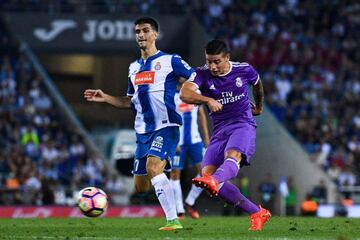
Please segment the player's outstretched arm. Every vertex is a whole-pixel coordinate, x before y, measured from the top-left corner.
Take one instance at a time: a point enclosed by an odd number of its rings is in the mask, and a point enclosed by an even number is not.
[[[180,99],[184,102],[190,104],[195,104],[199,105],[202,104],[206,104],[212,112],[216,112],[221,110],[223,106],[218,102],[215,99],[204,96],[198,93],[197,92],[197,86],[194,84],[189,82],[185,82],[182,86],[181,90],[180,91]]]
[[[262,83],[263,82],[259,79],[256,85],[254,85],[252,91],[255,103],[255,104],[251,106],[252,110],[252,114],[255,116],[262,114],[263,109],[264,95],[264,91]]]
[[[205,110],[203,106],[200,106],[199,109],[199,114],[198,112],[199,118],[199,125],[202,133],[203,141],[206,147],[208,146],[210,141],[208,125],[208,121],[206,115]]]
[[[86,89],[84,92],[84,97],[87,101],[100,102],[105,102],[119,108],[129,108],[130,106],[131,98],[126,96],[116,97],[105,93],[100,89]]]

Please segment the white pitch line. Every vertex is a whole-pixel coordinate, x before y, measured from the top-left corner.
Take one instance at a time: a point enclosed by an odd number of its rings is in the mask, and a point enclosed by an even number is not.
[[[6,239],[72,239],[77,240],[75,239],[84,240],[116,240],[123,239],[120,237],[85,237],[65,236],[7,236]],[[125,239],[134,240],[138,240],[142,238],[123,238]]]
[[[140,240],[145,238],[133,238],[113,237],[78,237],[72,236],[74,237],[68,236],[6,236],[6,239],[61,239],[82,240],[117,240],[121,239],[132,240]],[[269,237],[271,238],[266,238],[266,240],[290,240],[294,239],[299,240],[313,240],[314,238],[309,237],[309,238],[296,238],[282,237]],[[162,238],[160,237],[158,238],[151,238],[153,239],[174,240],[183,240],[186,238],[176,237],[166,237]],[[254,238],[251,237],[247,238],[243,238],[244,240],[248,239],[255,240],[262,240],[265,238],[257,237]],[[325,237],[321,238],[316,238],[316,239],[327,240],[328,238],[329,237]],[[203,238],[190,238],[194,240],[200,239],[198,240],[203,240]],[[224,238],[221,240],[229,240],[233,238],[231,238]],[[352,240],[360,240],[360,238],[356,238]],[[208,240],[212,240],[212,238],[205,238]],[[0,238],[2,237],[0,234]],[[215,238],[213,239],[217,239],[219,238]]]

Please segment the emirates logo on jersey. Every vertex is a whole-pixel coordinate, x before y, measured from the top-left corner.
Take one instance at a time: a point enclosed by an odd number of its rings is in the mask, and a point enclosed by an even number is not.
[[[182,103],[180,104],[179,104],[178,108],[179,112],[184,112],[182,113],[186,112],[190,112],[194,109],[194,105],[192,104]]]
[[[136,74],[135,77],[135,85],[153,84],[154,84],[154,82],[155,72],[151,71],[144,71],[146,72],[141,72]]]

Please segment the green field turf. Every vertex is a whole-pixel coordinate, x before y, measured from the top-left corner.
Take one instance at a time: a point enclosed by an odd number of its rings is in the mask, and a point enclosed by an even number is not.
[[[78,219],[0,219],[0,239],[82,239],[100,240],[131,239],[138,239],[142,240],[149,239],[204,239],[208,240],[213,239],[224,239],[279,240],[302,239],[335,239],[339,240],[354,239],[360,239],[360,219],[339,218],[323,219],[319,218],[289,217],[272,217],[262,232],[248,232],[249,221],[247,217],[205,217],[199,220],[187,219],[183,221],[184,229],[172,232],[164,232],[156,230],[164,224],[164,219],[153,218],[137,219],[118,218]]]

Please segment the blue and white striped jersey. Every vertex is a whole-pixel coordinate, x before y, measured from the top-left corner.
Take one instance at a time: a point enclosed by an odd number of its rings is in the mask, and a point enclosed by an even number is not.
[[[179,77],[183,77],[187,79],[195,75],[194,71],[179,55],[169,54],[159,51],[157,53],[146,60],[141,58],[130,64],[129,68],[127,96],[132,96],[131,102],[136,113],[134,130],[139,134],[149,133],[169,126],[180,126],[182,123],[181,116],[177,113],[174,99]]]
[[[178,146],[179,145],[188,145],[197,143],[202,142],[202,139],[199,131],[198,118],[199,106],[197,105],[184,103],[180,98],[180,94],[178,92],[175,94],[175,98],[176,108],[178,112],[181,116],[183,121],[183,125],[180,128],[180,138]]]

